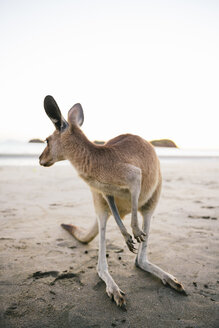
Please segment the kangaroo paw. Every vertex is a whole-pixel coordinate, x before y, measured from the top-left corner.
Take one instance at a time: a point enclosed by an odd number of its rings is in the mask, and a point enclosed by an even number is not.
[[[145,237],[146,235],[142,230],[138,229],[133,229],[133,234],[135,239],[136,239],[138,243],[140,243],[144,241],[145,241]]]
[[[136,254],[137,250],[134,246],[135,242],[133,241],[132,236],[128,234],[126,238],[126,243],[130,251]]]

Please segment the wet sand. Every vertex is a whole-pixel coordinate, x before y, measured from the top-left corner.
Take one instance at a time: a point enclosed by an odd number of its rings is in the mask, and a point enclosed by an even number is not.
[[[160,201],[153,218],[151,227],[148,252],[150,260],[174,275],[183,283],[188,295],[184,296],[165,286],[157,279],[134,266],[135,255],[128,250],[112,217],[108,221],[107,238],[107,249],[109,269],[114,279],[121,289],[126,292],[127,302],[127,311],[123,311],[110,300],[105,292],[105,286],[98,277],[96,270],[98,251],[98,237],[88,245],[81,244],[60,227],[60,223],[71,223],[86,227],[93,223],[94,213],[91,195],[88,187],[77,175],[71,165],[46,168],[36,166],[0,167],[0,226],[0,327],[44,328],[77,327],[89,328],[124,327],[168,328],[172,327],[195,328],[215,328],[219,326],[219,262],[218,257],[219,241],[219,159],[182,160],[162,161],[163,187]],[[130,216],[124,222],[130,233]]]

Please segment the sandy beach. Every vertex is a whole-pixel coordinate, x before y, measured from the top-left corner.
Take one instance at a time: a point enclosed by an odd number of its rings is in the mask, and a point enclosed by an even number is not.
[[[55,165],[49,169],[38,166],[0,166],[0,173],[0,249],[0,327],[5,328],[66,328],[70,327],[97,328],[113,327],[150,328],[214,328],[219,327],[219,258],[219,159],[206,159],[161,160],[163,183],[161,198],[152,221],[149,242],[149,258],[153,262],[174,275],[183,283],[188,295],[184,296],[165,286],[157,279],[135,267],[134,263],[135,257],[128,249],[112,217],[108,221],[107,238],[107,249],[109,269],[115,281],[126,294],[127,300],[127,311],[123,311],[110,301],[105,291],[105,286],[98,277],[96,270],[98,251],[98,236],[88,245],[81,244],[60,227],[60,223],[71,223],[87,228],[95,219],[90,190],[70,165]],[[128,215],[124,222],[130,233],[130,219]]]

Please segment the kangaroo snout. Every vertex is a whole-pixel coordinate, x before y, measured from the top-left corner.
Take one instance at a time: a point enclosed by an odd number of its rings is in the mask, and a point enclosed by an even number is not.
[[[46,166],[44,161],[42,159],[42,154],[39,158],[39,164],[42,166]]]
[[[43,160],[43,152],[39,157],[39,163],[41,166],[45,166],[45,160]]]
[[[39,163],[41,166],[48,167],[52,166],[54,163],[52,162],[47,162],[43,161],[40,157],[39,159]]]
[[[42,167],[43,166],[42,157],[42,153],[39,157],[39,163]]]
[[[39,163],[41,166],[48,167],[54,164],[53,163],[52,161],[48,161],[44,158],[44,154],[42,153],[39,157]]]

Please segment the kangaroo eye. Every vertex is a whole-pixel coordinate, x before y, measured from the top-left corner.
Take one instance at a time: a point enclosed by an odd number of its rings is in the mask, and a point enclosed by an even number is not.
[[[49,140],[47,138],[46,140],[47,146],[49,144]]]

